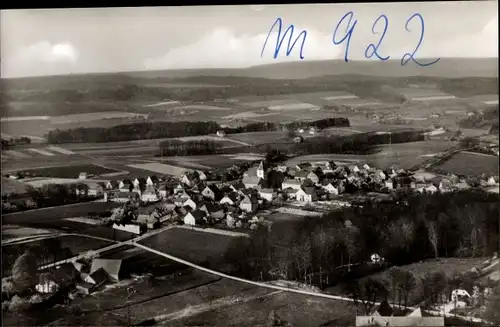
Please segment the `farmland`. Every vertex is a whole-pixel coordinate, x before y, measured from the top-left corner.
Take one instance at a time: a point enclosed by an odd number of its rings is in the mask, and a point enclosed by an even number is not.
[[[465,152],[461,152],[453,155],[452,157],[438,165],[432,167],[433,170],[452,174],[474,176],[479,176],[484,174],[488,176],[498,175],[499,163],[499,158],[496,156],[477,153]]]
[[[245,133],[231,134],[226,137],[230,139],[254,145],[268,144],[275,143],[291,143],[286,134],[282,132],[255,132],[251,133]]]
[[[225,257],[232,250],[242,251],[245,244],[245,238],[220,235],[185,229],[171,229],[145,239],[139,242],[156,250],[167,252],[170,254],[195,263],[213,266],[218,263],[224,263]]]
[[[156,173],[168,175],[179,176],[183,174],[183,173],[189,169],[170,165],[162,163],[156,163],[152,163],[136,164],[128,165],[129,167],[150,171]]]
[[[87,165],[62,166],[22,170],[18,172],[27,177],[42,177],[65,178],[77,178],[81,172],[85,172],[89,175],[102,175],[117,172],[117,170],[112,169],[102,166],[89,164]]]

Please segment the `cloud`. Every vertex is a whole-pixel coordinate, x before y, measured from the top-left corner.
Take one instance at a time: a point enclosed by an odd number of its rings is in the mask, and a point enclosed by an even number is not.
[[[261,59],[261,52],[268,33],[256,35],[245,35],[237,36],[229,28],[217,28],[204,36],[197,41],[171,50],[163,56],[146,59],[143,65],[145,69],[184,69],[207,68],[239,68],[281,61],[289,61],[298,60],[302,41],[302,37],[300,37],[290,55],[286,57],[286,51],[288,43],[288,35],[282,45],[280,53],[277,59],[273,58],[276,41],[278,36],[277,32],[271,33]],[[333,59],[340,57],[340,49],[332,44],[331,35],[324,34],[315,30],[308,29],[303,51],[304,60]],[[293,40],[302,32],[299,28],[295,28]]]
[[[47,63],[66,63],[75,64],[78,60],[78,52],[74,46],[70,43],[64,43],[52,44],[47,41],[43,41],[25,47],[21,50],[17,58],[21,61],[27,64],[34,63],[32,64]]]

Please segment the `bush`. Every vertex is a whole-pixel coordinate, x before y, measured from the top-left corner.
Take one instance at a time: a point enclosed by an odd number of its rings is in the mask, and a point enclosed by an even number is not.
[[[26,310],[30,308],[31,307],[31,303],[29,302],[29,298],[22,298],[17,295],[15,295],[12,299],[9,305],[9,311],[13,312],[17,312]]]
[[[2,297],[8,299],[9,299],[18,292],[13,281],[13,279],[10,275],[10,277],[6,277],[2,279]]]

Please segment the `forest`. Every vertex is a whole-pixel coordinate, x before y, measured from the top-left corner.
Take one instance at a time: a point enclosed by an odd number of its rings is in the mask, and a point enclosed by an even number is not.
[[[273,224],[270,231],[264,229],[257,232],[252,239],[253,243],[243,255],[239,248],[227,257],[240,265],[240,271],[249,278],[260,279],[280,278],[326,286],[324,282],[318,282],[318,276],[324,274],[331,275],[330,284],[334,284],[340,268],[361,265],[370,261],[371,254],[377,254],[384,258],[386,263],[397,266],[408,264],[428,259],[446,257],[479,257],[490,256],[499,251],[499,200],[498,195],[476,190],[437,194],[414,194],[402,191],[395,193],[391,202],[368,202],[328,214],[322,218],[306,218],[295,223],[291,222]],[[342,274],[343,281],[349,277]]]

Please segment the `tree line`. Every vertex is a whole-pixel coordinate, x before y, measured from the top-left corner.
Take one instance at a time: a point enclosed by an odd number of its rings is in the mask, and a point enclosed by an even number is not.
[[[95,200],[96,197],[88,195],[88,185],[84,184],[48,184],[38,188],[27,186],[26,191],[26,198],[18,199],[10,202],[11,196],[2,196],[2,213],[8,213],[22,211],[32,209],[64,205],[87,201]]]
[[[393,265],[403,265],[431,258],[448,257],[475,257],[488,256],[499,250],[499,208],[498,195],[477,191],[464,191],[440,194],[428,194],[418,195],[402,192],[394,195],[394,201],[383,203],[368,200],[361,206],[357,206],[328,214],[322,218],[306,219],[296,222],[276,223],[272,225],[271,231],[262,230],[255,233],[250,247],[243,254],[239,248],[233,255],[228,254],[228,259],[234,260],[241,267],[240,271],[250,278],[262,279],[280,278],[316,284],[318,287],[332,284],[352,273],[363,275],[363,264],[370,260],[371,255],[376,253]],[[325,282],[323,275],[330,276]]]
[[[19,138],[3,139],[2,137],[1,142],[1,147],[2,151],[3,149],[7,150],[12,147],[14,146],[21,145],[29,144],[31,143],[31,139],[28,137],[21,137]]]
[[[168,138],[213,134],[220,130],[224,130],[227,134],[236,133],[283,130],[300,126],[315,126],[319,128],[323,128],[335,126],[343,127],[350,126],[348,118],[328,118],[306,123],[300,122],[295,122],[284,124],[280,124],[265,122],[250,123],[244,126],[232,128],[222,128],[218,123],[211,121],[206,121],[192,122],[188,121],[174,122],[144,122],[119,125],[106,128],[92,127],[82,127],[73,129],[63,130],[58,129],[49,131],[46,136],[48,143],[54,144],[92,142],[92,143],[125,141],[143,139]]]
[[[383,144],[400,143],[423,141],[424,137],[422,131],[416,130],[410,131],[402,131],[383,134],[371,133],[363,133],[344,136],[327,137],[321,136],[310,138],[305,142],[294,144],[292,148],[292,152],[298,155],[306,154],[329,153],[356,154],[367,154],[375,151],[375,146]]]
[[[199,140],[183,141],[176,139],[171,140],[167,140],[160,143],[160,154],[163,156],[180,156],[195,155],[216,154],[222,152],[221,143],[216,141],[206,140]]]
[[[459,127],[464,128],[480,128],[492,123],[492,121],[498,123],[499,108],[497,104],[496,106],[487,108],[482,113],[477,112],[473,112],[472,115],[466,117],[462,119],[458,122]]]

